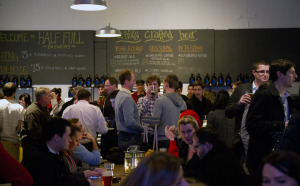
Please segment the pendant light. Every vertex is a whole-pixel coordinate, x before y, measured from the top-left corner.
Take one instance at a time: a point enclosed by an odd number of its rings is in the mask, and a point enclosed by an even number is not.
[[[121,35],[121,34],[120,30],[118,30],[109,26],[111,25],[108,23],[106,27],[101,29],[96,32],[96,37],[120,37]]]
[[[72,9],[84,11],[96,11],[105,10],[107,9],[106,2],[105,0],[73,0],[73,4],[69,7]]]

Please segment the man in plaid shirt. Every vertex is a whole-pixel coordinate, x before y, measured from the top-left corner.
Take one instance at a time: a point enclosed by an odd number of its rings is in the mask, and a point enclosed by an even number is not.
[[[146,81],[147,87],[146,96],[139,98],[137,104],[139,112],[139,115],[140,117],[145,116],[152,116],[154,103],[157,98],[161,96],[161,94],[159,94],[159,90],[160,82],[161,84],[160,78],[155,75],[152,75],[148,77]]]

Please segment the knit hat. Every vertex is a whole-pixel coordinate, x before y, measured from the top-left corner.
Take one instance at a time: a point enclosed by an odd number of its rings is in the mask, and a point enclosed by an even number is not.
[[[179,119],[183,117],[184,116],[189,115],[192,116],[197,122],[200,129],[202,125],[199,117],[197,113],[192,110],[185,110],[187,111],[182,112],[179,117]]]

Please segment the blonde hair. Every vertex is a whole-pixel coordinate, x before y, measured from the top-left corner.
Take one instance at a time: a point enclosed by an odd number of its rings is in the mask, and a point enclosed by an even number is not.
[[[179,119],[177,124],[178,126],[180,136],[182,139],[181,132],[181,125],[184,125],[191,124],[194,130],[197,131],[195,130],[199,129],[198,122],[194,119],[195,118],[189,115],[186,115]]]

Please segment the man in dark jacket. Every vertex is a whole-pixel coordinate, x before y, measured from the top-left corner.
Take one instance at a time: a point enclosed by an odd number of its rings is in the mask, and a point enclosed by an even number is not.
[[[246,156],[249,138],[249,134],[247,132],[245,128],[245,120],[248,110],[251,99],[249,92],[254,94],[261,84],[269,80],[269,68],[270,66],[266,60],[260,60],[253,63],[252,73],[254,78],[253,82],[248,83],[238,86],[233,93],[230,98],[228,104],[225,109],[225,113],[226,117],[231,118],[235,117],[235,121],[234,136],[235,136],[234,143],[232,147],[238,159],[240,159],[244,154],[243,158]],[[242,136],[242,139],[239,138]],[[244,158],[241,160],[244,161]]]
[[[235,156],[219,138],[216,133],[213,129],[208,127],[198,129],[193,136],[193,145],[199,158],[202,160],[199,168],[197,174],[197,178],[201,181],[205,183],[210,186],[230,185],[233,186],[247,186],[248,184],[244,173],[240,165]]]
[[[205,84],[201,81],[197,81],[193,84],[194,88],[194,93],[191,98],[186,101],[187,107],[187,109],[192,110],[196,112],[200,118],[202,124],[203,119],[203,116],[208,114],[212,109],[212,103],[203,96],[203,93],[205,88]]]
[[[270,68],[270,78],[273,82],[267,86],[261,86],[257,92],[254,95],[251,102],[246,120],[246,128],[250,135],[247,158],[247,162],[246,163],[249,170],[254,176],[258,176],[259,167],[260,161],[274,149],[274,141],[273,136],[275,132],[282,132],[288,124],[291,111],[292,101],[290,96],[286,89],[293,86],[294,82],[297,78],[293,63],[287,60],[281,59],[272,61]]]
[[[32,177],[34,181],[34,185],[79,185],[89,185],[93,182],[89,179],[87,180],[85,179],[83,174],[70,174],[67,172],[60,154],[60,152],[67,150],[71,141],[70,136],[71,131],[70,127],[70,123],[66,120],[61,118],[51,118],[42,126],[43,142],[31,146],[28,153],[24,154],[24,157],[22,161],[23,166],[28,170]]]

